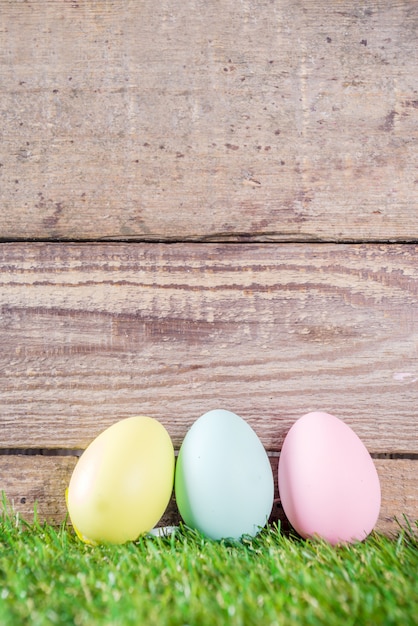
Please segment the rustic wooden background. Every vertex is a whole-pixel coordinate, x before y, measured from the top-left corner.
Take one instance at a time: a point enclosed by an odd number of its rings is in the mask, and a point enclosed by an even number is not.
[[[223,407],[235,411],[253,426],[269,453],[275,470],[284,435],[296,418],[313,409],[333,412],[355,429],[373,455],[382,483],[382,510],[377,529],[389,533],[418,518],[418,307],[418,3],[413,0],[398,1],[314,0],[200,0],[122,1],[0,0],[0,487],[23,517],[31,517],[36,500],[40,518],[59,523],[65,518],[64,491],[79,454],[98,433],[119,418],[142,413],[158,418],[168,429],[177,449],[192,422],[210,408]],[[177,517],[173,502],[162,523]]]

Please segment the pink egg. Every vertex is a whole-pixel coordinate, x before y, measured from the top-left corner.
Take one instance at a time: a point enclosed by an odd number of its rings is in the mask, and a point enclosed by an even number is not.
[[[333,545],[343,542],[353,542],[365,539],[375,526],[380,510],[381,495],[379,479],[372,459],[363,443],[350,427],[338,418],[323,412],[313,412],[303,416],[291,427],[284,441],[280,457],[278,473],[279,492],[285,514],[296,531],[304,538],[317,536],[326,540]]]

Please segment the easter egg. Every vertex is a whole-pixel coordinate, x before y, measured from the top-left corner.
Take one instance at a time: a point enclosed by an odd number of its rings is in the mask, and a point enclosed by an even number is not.
[[[363,443],[350,427],[341,420],[327,413],[321,412],[312,412],[300,418],[290,429],[284,441],[280,456],[278,474],[279,493],[285,514],[296,531],[304,538],[317,536],[334,545],[339,543],[360,541],[366,538],[375,526],[380,510],[381,495],[379,479],[372,459]]]
[[[274,487],[271,466],[263,445],[254,431],[243,419],[230,411],[220,409],[210,411],[197,419],[185,436],[178,455],[175,477],[175,493],[178,509],[185,523],[211,539],[232,538],[238,539],[244,534],[254,536],[267,521],[272,508]]]
[[[109,542],[117,544],[136,539],[139,535],[148,531],[158,522],[167,507],[173,489],[175,460],[173,446],[168,432],[157,420],[144,416],[136,416],[118,421],[104,431],[89,445],[80,458],[72,474],[67,493],[67,505],[71,521],[79,536],[84,540],[91,543]]]

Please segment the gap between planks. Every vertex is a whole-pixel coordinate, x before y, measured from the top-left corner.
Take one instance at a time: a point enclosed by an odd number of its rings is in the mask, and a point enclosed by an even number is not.
[[[83,449],[51,448],[40,449],[27,447],[29,448],[0,448],[0,456],[26,456],[57,457],[74,457],[79,458],[85,450]],[[402,453],[383,452],[375,453],[372,452],[370,455],[372,459],[411,460],[418,460],[418,453],[410,453],[412,452]],[[267,451],[268,456],[271,458],[275,457],[280,458],[280,452],[276,451]],[[175,450],[175,456],[178,457],[178,450]]]
[[[249,232],[229,234],[215,233],[204,236],[161,237],[158,233],[153,237],[134,236],[125,238],[108,236],[99,238],[51,237],[43,237],[31,238],[26,237],[0,238],[0,245],[28,243],[26,244],[87,245],[104,244],[108,243],[115,244],[153,244],[157,245],[192,244],[198,245],[213,244],[226,244],[230,245],[251,244],[276,245],[287,245],[298,244],[321,245],[333,244],[338,245],[406,245],[418,243],[418,236],[385,238],[378,237],[374,238],[344,237],[320,237],[313,234],[301,237],[297,235],[290,235],[279,231],[274,233],[260,233],[254,234]]]

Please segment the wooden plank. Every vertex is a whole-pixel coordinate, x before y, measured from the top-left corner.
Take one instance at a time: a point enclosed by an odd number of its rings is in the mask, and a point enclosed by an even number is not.
[[[407,526],[407,519],[412,524],[418,520],[418,462],[404,459],[402,460],[389,460],[376,459],[375,462],[381,483],[382,495],[382,504],[377,529],[387,534],[391,534],[396,533],[400,525]],[[415,531],[418,530],[415,525]]]
[[[417,453],[418,358],[417,245],[215,245],[100,244],[96,245],[3,244],[0,248],[0,445],[4,448],[83,448],[104,428],[120,418],[142,413],[157,418],[166,426],[178,448],[189,426],[203,413],[219,406],[236,412],[251,424],[267,449],[277,452],[290,425],[305,412],[320,409],[333,413],[352,426],[370,450],[377,453]]]
[[[68,485],[72,471],[76,463],[76,457],[20,456],[0,456],[0,491],[4,491],[14,511],[24,518],[27,522],[32,522],[35,503],[39,520],[59,524],[66,520],[65,490]],[[389,535],[398,533],[401,526],[407,525],[407,520],[411,523],[418,519],[418,479],[417,462],[410,460],[379,460],[375,461],[381,482],[382,492],[382,506],[376,530]],[[180,517],[173,497],[168,508],[158,525],[177,524]],[[281,508],[278,503],[273,510],[271,521],[282,520],[284,527],[288,527]],[[271,458],[275,479],[275,498],[279,495],[277,491],[277,457]]]
[[[319,240],[417,240],[418,216],[416,209],[418,109],[417,83],[418,5],[414,0],[318,1],[223,0],[221,4],[197,0],[174,2],[147,0],[72,2],[53,0],[16,2],[0,0],[0,114],[2,137],[0,144],[0,238],[98,239],[111,238],[158,240]]]
[[[28,522],[32,522],[35,505],[39,520],[59,524],[65,520],[66,515],[65,492],[77,460],[77,457],[47,457],[39,455],[34,456],[12,455],[2,455],[0,459],[0,492],[4,493],[13,512],[17,513]]]

